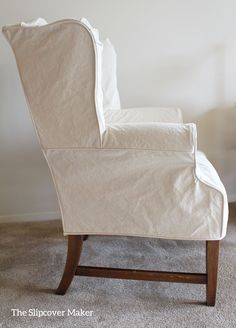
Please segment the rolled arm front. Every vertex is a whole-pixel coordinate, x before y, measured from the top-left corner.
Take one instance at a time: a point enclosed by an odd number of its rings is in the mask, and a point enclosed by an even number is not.
[[[194,153],[196,148],[196,126],[192,123],[187,124],[173,123],[125,123],[121,124],[115,124],[106,126],[106,131],[103,136],[102,148],[113,149],[142,149],[149,150],[166,151],[189,152]]]

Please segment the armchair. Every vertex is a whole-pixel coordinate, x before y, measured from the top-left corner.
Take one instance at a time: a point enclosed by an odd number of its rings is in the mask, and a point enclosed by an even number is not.
[[[96,33],[86,21],[77,21],[68,19],[41,26],[27,26],[17,25],[4,27],[3,31],[14,52],[26,98],[43,153],[50,169],[55,186],[61,211],[64,235],[68,235],[68,244],[67,259],[63,276],[56,293],[61,295],[65,293],[75,275],[206,284],[208,305],[215,305],[219,243],[226,233],[228,212],[226,191],[218,175],[203,153],[197,151],[196,125],[183,123],[180,109],[154,108],[104,110],[103,105],[102,74],[102,57],[101,44]],[[169,272],[78,266],[83,241],[89,235],[113,235],[157,238],[206,241],[206,273]]]

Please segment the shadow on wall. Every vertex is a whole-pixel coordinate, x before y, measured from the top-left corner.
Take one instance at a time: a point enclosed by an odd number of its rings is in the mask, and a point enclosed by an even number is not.
[[[236,108],[223,108],[221,109],[214,109],[205,113],[196,119],[196,121],[198,132],[198,149],[203,150],[217,170],[223,182],[227,187],[227,191],[230,196],[230,201],[236,201],[236,127]]]

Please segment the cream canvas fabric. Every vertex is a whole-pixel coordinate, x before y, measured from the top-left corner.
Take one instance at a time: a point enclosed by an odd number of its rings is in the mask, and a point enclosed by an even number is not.
[[[223,238],[226,233],[228,215],[227,198],[224,187],[217,173],[203,153],[197,151],[197,139],[196,126],[192,124],[183,124],[180,109],[146,108],[108,111],[104,114],[99,98],[100,77],[98,47],[92,31],[82,22],[71,20],[64,20],[43,26],[26,28],[19,25],[4,27],[3,31],[13,48],[27,100],[43,152],[50,168],[57,192],[63,221],[64,234],[99,234],[137,236],[193,240],[218,240]]]
[[[105,114],[105,120],[107,124],[118,123],[125,123],[129,122],[136,123],[160,122],[167,123],[183,123],[183,120],[181,110],[177,108],[152,108],[132,108],[119,110],[113,111],[115,110],[109,110],[105,111],[104,116]]]
[[[115,49],[110,40],[108,38],[103,41],[102,67],[102,82],[103,96],[103,100],[104,112],[107,110],[117,110],[121,109],[120,99],[118,90],[117,85],[117,57]]]
[[[103,110],[114,110],[121,109],[119,91],[118,93],[116,72],[117,68],[117,57],[115,49],[111,42],[107,37],[104,41],[100,41],[99,35],[99,31],[95,28],[92,27],[92,26],[86,18],[81,18],[80,21],[90,30],[93,35],[96,42],[98,51],[97,55],[99,58],[99,67],[100,73],[99,75],[102,81],[101,85],[99,84],[100,89],[97,92],[97,97],[101,99],[100,101],[103,101]],[[49,23],[43,18],[38,18],[28,22],[21,22],[21,26],[26,27],[34,27],[47,25]]]

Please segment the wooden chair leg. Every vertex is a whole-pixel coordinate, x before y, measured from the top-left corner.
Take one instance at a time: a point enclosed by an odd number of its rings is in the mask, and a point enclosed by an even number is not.
[[[136,270],[130,270],[124,269],[122,270],[110,268],[92,267],[84,267],[78,266],[79,261],[82,249],[83,240],[85,240],[87,236],[70,235],[68,238],[68,246],[66,263],[63,275],[60,283],[56,291],[56,295],[64,295],[71,283],[74,276],[75,275],[102,277],[106,277],[124,279],[151,280],[149,281],[168,281],[206,284],[207,298],[207,306],[215,306],[217,284],[218,263],[219,253],[219,241],[206,241],[206,274],[171,272],[148,271]]]
[[[213,306],[215,305],[217,286],[217,280],[218,266],[219,250],[219,246],[220,242],[218,241],[207,241],[206,244],[206,263],[207,283],[206,287],[207,295],[207,305],[209,306]]]
[[[69,235],[68,238],[68,242],[67,257],[64,272],[60,283],[56,291],[57,296],[58,295],[64,295],[70,285],[75,274],[76,269],[80,258],[80,256],[82,249],[83,240],[83,236],[77,235]]]

